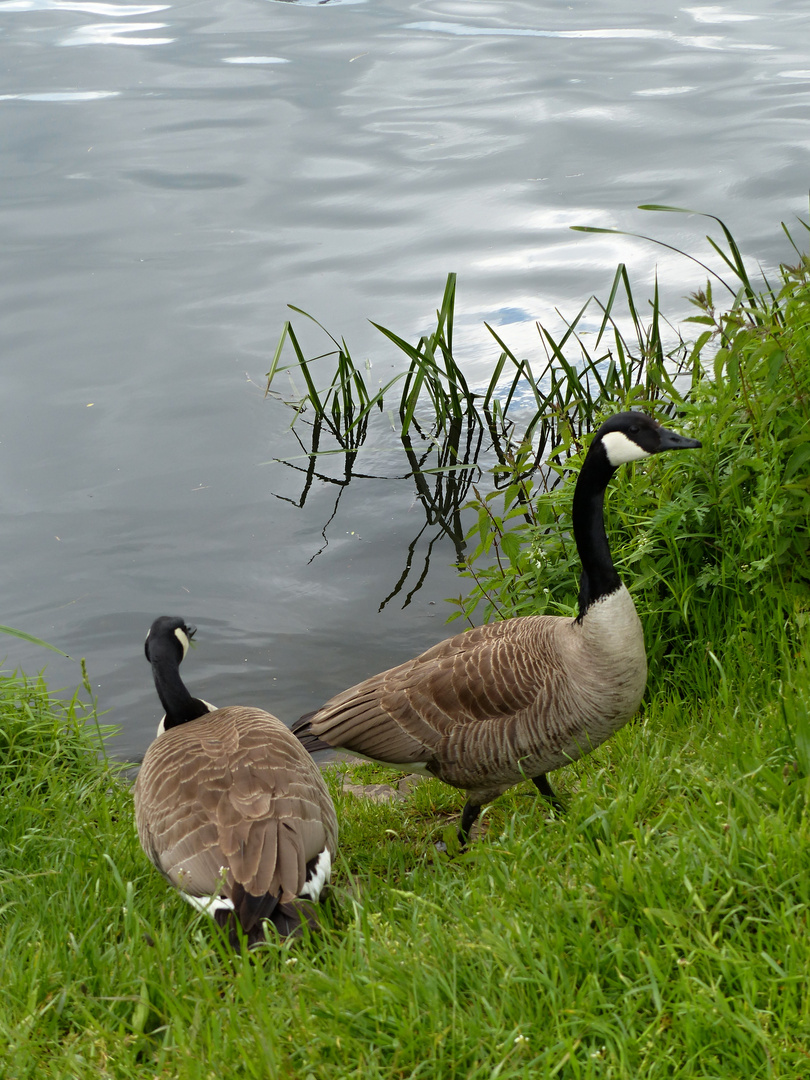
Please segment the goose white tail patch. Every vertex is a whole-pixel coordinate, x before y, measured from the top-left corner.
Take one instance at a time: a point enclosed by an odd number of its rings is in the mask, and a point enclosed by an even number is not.
[[[620,431],[611,431],[602,436],[602,440],[610,465],[614,467],[633,461],[643,459],[651,455],[635,442]]]
[[[318,900],[322,890],[331,877],[332,862],[330,852],[325,848],[318,856],[311,876],[299,893],[300,898],[310,899],[314,902]]]
[[[225,897],[217,896],[195,896],[185,892],[179,894],[193,907],[197,910],[214,918],[217,912],[221,911],[230,912],[234,911],[234,906],[231,900]]]

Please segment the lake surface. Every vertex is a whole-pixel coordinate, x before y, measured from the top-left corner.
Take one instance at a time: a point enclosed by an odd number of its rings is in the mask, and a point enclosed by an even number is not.
[[[810,13],[799,0],[684,7],[662,2],[555,4],[535,1],[379,0],[362,3],[237,0],[134,4],[73,0],[0,0],[0,138],[3,178],[0,296],[3,310],[0,552],[5,569],[1,621],[39,635],[87,662],[100,709],[123,729],[116,745],[121,756],[142,755],[161,713],[141,646],[156,614],[182,614],[200,630],[183,672],[194,692],[216,703],[259,704],[289,721],[360,678],[408,657],[446,635],[444,598],[460,591],[449,540],[436,542],[424,585],[403,608],[403,593],[381,609],[425,520],[411,480],[358,480],[343,490],[335,516],[336,485],[316,480],[301,509],[302,475],[272,459],[298,455],[286,406],[264,396],[265,378],[290,302],[308,310],[372,366],[371,381],[388,380],[401,362],[369,318],[414,341],[429,325],[449,270],[458,272],[457,343],[474,379],[486,379],[497,352],[482,324],[489,320],[518,354],[539,356],[535,319],[555,324],[555,308],[572,317],[592,292],[606,297],[617,261],[626,261],[642,297],[658,267],[668,311],[677,319],[704,276],[685,259],[637,240],[571,232],[576,223],[645,232],[705,257],[707,221],[691,216],[642,213],[638,203],[666,203],[720,215],[751,258],[769,268],[792,255],[778,224],[806,213],[810,163]],[[4,637],[0,650],[31,673],[45,665],[52,688],[77,686],[78,666]],[[362,472],[390,478],[408,471],[382,420],[362,458]],[[292,316],[311,353],[327,348],[317,330]],[[417,583],[432,532],[415,543],[410,585]]]

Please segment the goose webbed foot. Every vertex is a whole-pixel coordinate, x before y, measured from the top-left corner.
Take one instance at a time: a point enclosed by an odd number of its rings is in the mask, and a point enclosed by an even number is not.
[[[452,825],[448,825],[443,832],[443,838],[434,844],[435,849],[441,854],[452,858],[467,851],[471,831],[480,813],[482,806],[468,801],[463,808],[461,822],[454,838]]]
[[[452,827],[448,826],[444,833],[444,839],[437,842],[434,847],[441,853],[451,857],[466,852],[471,830],[481,811],[481,804],[475,804],[468,800],[463,809],[461,822],[455,840],[452,835]]]

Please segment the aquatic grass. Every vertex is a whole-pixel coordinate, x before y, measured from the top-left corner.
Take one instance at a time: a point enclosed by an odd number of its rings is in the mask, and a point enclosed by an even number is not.
[[[399,352],[404,369],[378,388],[371,387],[372,366],[366,361],[364,374],[352,358],[347,343],[329,332],[311,315],[290,304],[292,310],[317,325],[335,348],[311,357],[305,355],[290,321],[285,323],[268,372],[267,390],[293,409],[292,429],[309,464],[302,468],[292,459],[281,459],[286,466],[306,473],[299,505],[304,504],[314,478],[344,486],[356,475],[356,458],[369,436],[368,420],[375,410],[386,413],[402,446],[429,524],[453,539],[460,559],[465,547],[458,514],[482,466],[494,460],[495,486],[511,486],[519,462],[521,478],[537,471],[540,481],[553,488],[559,481],[559,473],[545,466],[563,464],[609,402],[631,405],[665,403],[673,381],[694,370],[693,357],[684,341],[666,324],[658,305],[657,286],[650,320],[643,320],[625,266],[619,265],[605,305],[591,297],[558,337],[539,323],[540,362],[518,357],[493,327],[484,323],[498,350],[485,388],[472,387],[453,351],[456,274],[448,275],[433,329],[412,344],[391,329],[372,323]],[[601,326],[595,342],[589,349],[579,328],[592,306],[599,307]],[[339,480],[318,469],[317,462],[337,454],[345,457],[344,475]],[[300,372],[305,392],[295,388],[291,399],[278,390],[280,378]],[[290,365],[280,362],[288,341],[295,357]],[[634,336],[630,339],[623,328],[629,317]],[[323,445],[324,432],[334,440],[332,445]],[[309,427],[309,437],[300,434],[302,424]]]
[[[281,398],[293,411],[291,427],[307,465],[299,465],[297,458],[276,459],[278,463],[304,476],[300,497],[275,496],[303,508],[316,479],[338,489],[333,509],[323,531],[325,548],[327,528],[337,513],[343,491],[353,479],[413,479],[416,498],[425,511],[425,522],[409,546],[402,573],[381,603],[381,609],[402,592],[405,607],[426,576],[433,547],[439,538],[446,535],[454,542],[459,563],[467,550],[460,510],[469,496],[473,480],[482,474],[478,463],[485,431],[472,392],[452,356],[456,275],[450,274],[436,317],[436,329],[413,345],[383,327],[377,328],[404,353],[409,366],[374,391],[367,380],[371,365],[365,364],[366,376],[355,363],[344,340],[335,338],[315,318],[290,304],[290,308],[316,324],[336,348],[313,357],[305,356],[290,321],[285,324],[267,376],[267,393]],[[367,446],[370,419],[374,411],[388,412],[392,427],[396,424],[388,391],[401,380],[397,431],[408,469],[400,475],[383,477],[358,469],[358,456]],[[294,397],[288,400],[276,388],[284,372],[291,376],[300,371],[306,391],[301,396],[293,383]],[[415,571],[414,553],[426,530],[432,530],[420,572]],[[281,358],[287,341],[293,350],[294,363],[282,367]],[[317,383],[313,371],[325,372],[326,383]],[[328,466],[335,461],[339,462],[337,475]],[[425,420],[424,397],[431,408]],[[334,368],[324,364],[333,359]]]
[[[317,325],[335,346],[335,350],[309,358],[305,357],[290,321],[285,323],[268,372],[266,393],[270,393],[274,380],[284,372],[299,371],[304,381],[306,393],[293,403],[298,415],[309,405],[317,417],[326,421],[338,442],[362,442],[362,436],[349,434],[365,421],[372,409],[384,410],[386,393],[397,381],[404,380],[398,406],[403,436],[408,434],[422,393],[428,396],[436,431],[443,431],[447,424],[473,412],[474,396],[452,354],[456,275],[451,273],[448,277],[441,303],[436,316],[436,330],[424,336],[413,346],[391,330],[373,323],[408,358],[409,366],[372,394],[360,369],[354,364],[345,341],[339,341],[311,315],[294,305],[289,307]],[[318,390],[311,369],[328,356],[336,356],[336,366],[326,387]],[[280,366],[284,346],[288,339],[293,349],[296,365]]]
[[[592,300],[587,303],[558,340],[539,325],[545,360],[536,372],[527,358],[518,358],[492,327],[484,324],[500,350],[485,390],[472,388],[453,352],[456,275],[449,273],[433,329],[412,344],[388,328],[372,323],[400,351],[405,367],[383,386],[373,389],[370,382],[371,366],[366,362],[364,376],[344,340],[332,335],[312,316],[291,304],[292,310],[317,325],[335,348],[311,357],[305,355],[290,321],[285,323],[268,372],[267,393],[278,397],[293,410],[291,428],[306,464],[291,456],[275,461],[304,476],[299,498],[277,497],[303,508],[316,479],[339,489],[323,536],[337,513],[343,490],[353,480],[373,477],[358,469],[358,455],[368,446],[370,416],[376,411],[387,414],[409,468],[396,479],[413,478],[416,497],[425,512],[425,521],[410,545],[402,573],[382,602],[381,607],[403,592],[406,606],[426,576],[433,546],[444,535],[455,545],[457,563],[463,562],[467,554],[462,509],[487,462],[495,461],[494,486],[522,489],[522,481],[535,473],[535,482],[553,488],[560,474],[548,465],[563,465],[576,442],[592,427],[601,402],[613,399],[628,403],[659,400],[669,377],[652,378],[648,357],[660,354],[675,375],[684,361],[682,341],[664,353],[657,309],[650,330],[641,325],[625,267],[618,269],[608,304],[602,308],[603,324],[599,339],[609,330],[615,347],[590,355],[577,328]],[[623,337],[616,314],[620,295],[625,299],[635,325],[637,341],[629,344]],[[427,528],[432,531],[420,573],[415,573],[413,555]],[[292,399],[277,390],[283,375],[303,377],[304,393],[293,384]],[[290,365],[280,363],[288,341],[295,357]],[[572,342],[580,355],[570,360],[565,351]],[[340,462],[339,475],[327,467],[334,461]],[[534,403],[534,411],[525,409],[527,395]],[[391,394],[400,381],[399,400]]]

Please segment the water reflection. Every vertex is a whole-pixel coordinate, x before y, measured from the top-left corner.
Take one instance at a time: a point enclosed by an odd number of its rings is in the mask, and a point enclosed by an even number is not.
[[[120,91],[65,91],[63,92],[55,92],[7,94],[0,95],[0,100],[21,100],[37,102],[83,102],[120,96]]]
[[[402,606],[407,607],[427,576],[434,545],[447,536],[454,546],[456,564],[464,563],[466,545],[462,509],[469,497],[473,483],[482,476],[480,460],[485,429],[476,414],[472,413],[451,421],[440,435],[435,429],[424,431],[416,421],[412,423],[408,433],[398,436],[409,466],[408,471],[386,474],[358,469],[357,465],[369,433],[368,415],[353,427],[351,423],[339,428],[327,417],[317,417],[305,426],[309,435],[303,438],[298,428],[291,429],[307,460],[307,465],[297,464],[295,459],[275,459],[279,464],[302,475],[301,495],[294,499],[274,492],[276,498],[303,509],[315,480],[337,488],[334,504],[321,530],[322,544],[309,560],[310,565],[329,545],[328,530],[337,516],[343,494],[352,481],[372,480],[394,482],[412,479],[415,490],[414,504],[418,503],[424,511],[424,521],[407,547],[403,569],[393,587],[378,606],[380,612],[405,589]],[[420,569],[415,566],[416,550],[427,531],[429,538]],[[326,463],[336,457],[343,463],[338,475],[328,473]]]
[[[224,63],[250,65],[279,64],[286,64],[291,62],[287,59],[270,56],[235,56],[222,58]]]
[[[366,3],[368,0],[272,0],[272,2],[291,4],[304,7],[311,7],[329,5],[335,6],[340,5]]]
[[[145,31],[163,30],[168,24],[162,23],[117,23],[115,24],[92,24],[77,28],[61,41],[60,45],[67,46],[120,44],[134,46],[144,46],[169,44],[175,40],[170,37],[141,37],[135,38],[128,35]]]
[[[765,17],[758,14],[746,14],[728,11],[722,6],[711,6],[684,8],[684,12],[690,15],[696,22],[709,23],[725,23],[754,21]]]
[[[59,11],[78,12],[115,18],[130,17],[166,10],[172,5],[140,5],[112,4],[93,2],[84,2],[84,0],[1,0],[0,5],[0,12]]]
[[[332,508],[320,531],[323,543],[307,562],[311,565],[329,546],[328,531],[338,515],[342,496],[352,481],[414,482],[413,506],[420,505],[425,517],[405,549],[404,565],[398,579],[378,606],[378,613],[402,593],[402,608],[407,607],[426,579],[434,546],[445,537],[453,543],[456,566],[466,565],[468,522],[462,512],[473,494],[480,497],[476,486],[489,471],[488,484],[498,489],[514,484],[519,489],[532,473],[547,490],[558,483],[559,475],[542,464],[558,440],[562,422],[578,437],[583,433],[570,420],[562,421],[554,409],[542,418],[535,412],[537,386],[550,384],[545,371],[534,387],[522,379],[520,370],[514,380],[506,380],[492,391],[471,394],[464,409],[455,416],[419,422],[414,416],[403,430],[389,429],[385,450],[395,447],[405,453],[408,471],[386,473],[357,468],[365,452],[380,458],[379,432],[370,438],[369,412],[357,419],[355,409],[316,412],[313,421],[301,419],[302,403],[284,402],[297,413],[291,431],[307,462],[301,465],[295,457],[274,459],[275,463],[302,476],[301,494],[294,498],[274,492],[274,497],[303,510],[316,481],[337,489]],[[336,460],[341,465],[331,473],[327,464]],[[415,556],[420,545],[424,553],[420,563]]]

